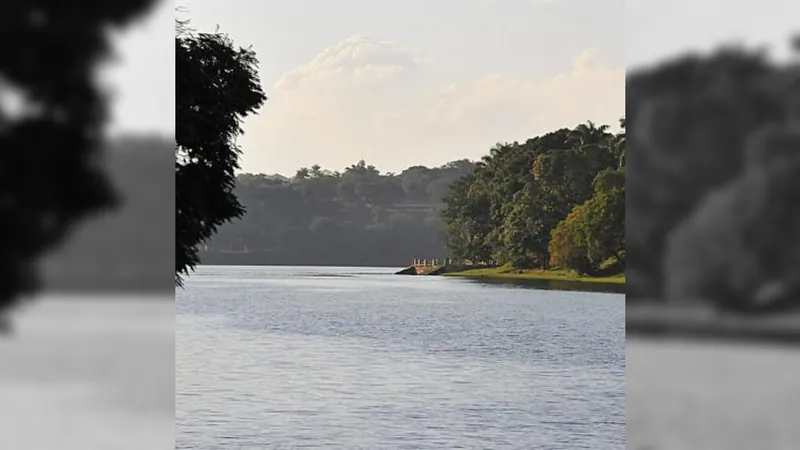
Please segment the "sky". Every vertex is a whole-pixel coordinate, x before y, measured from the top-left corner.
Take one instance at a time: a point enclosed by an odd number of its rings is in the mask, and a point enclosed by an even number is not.
[[[790,37],[800,32],[800,2],[793,0],[763,0],[755,1],[733,0],[626,0],[627,31],[625,38],[628,69],[644,66],[689,50],[705,53],[724,43],[741,43],[747,46],[766,46],[777,60],[784,60],[790,56],[788,41]]]
[[[793,18],[800,17],[800,1],[762,0],[756,3],[718,0],[412,0],[397,2],[366,0],[227,0],[180,0],[176,3],[162,1],[151,16],[115,37],[118,59],[104,71],[104,81],[115,94],[111,131],[119,132],[174,134],[174,21],[176,5],[187,11],[178,17],[189,18],[197,31],[219,30],[230,35],[239,46],[252,46],[260,61],[260,75],[268,100],[258,113],[244,122],[245,135],[240,138],[242,171],[293,174],[299,167],[317,164],[336,171],[364,159],[384,171],[398,172],[411,165],[439,165],[454,159],[479,159],[497,142],[521,141],[538,134],[589,120],[614,127],[624,112],[624,70],[646,65],[689,50],[708,50],[721,43],[733,41],[773,45],[776,56],[787,56],[786,40],[793,31],[800,31]]]
[[[111,115],[107,132],[111,135],[128,134],[163,135],[171,138],[174,134],[175,96],[174,28],[175,11],[173,1],[163,1],[158,2],[152,11],[135,23],[121,30],[114,30],[112,39],[114,55],[102,66],[99,78],[105,90],[111,97]]]
[[[398,172],[412,165],[438,166],[452,160],[481,158],[495,143],[520,141],[563,126],[573,126],[588,120],[616,126],[624,111],[623,0],[435,0],[378,1],[370,0],[327,0],[289,1],[240,0],[183,0],[181,6],[196,31],[214,31],[217,26],[240,46],[253,46],[260,61],[260,76],[268,99],[257,116],[245,120],[245,135],[240,138],[243,172],[294,174],[299,167],[317,164],[338,171],[363,159],[385,172]]]

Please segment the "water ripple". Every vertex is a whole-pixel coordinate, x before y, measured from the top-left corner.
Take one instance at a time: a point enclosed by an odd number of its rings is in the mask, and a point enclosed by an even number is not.
[[[195,278],[178,294],[176,324],[176,448],[206,449],[321,448],[366,449],[537,448],[560,449],[622,449],[625,442],[624,297],[479,286],[458,280],[374,275],[293,278],[290,270],[259,269],[267,273],[258,279],[250,267],[241,278],[231,269],[210,268],[216,275]]]

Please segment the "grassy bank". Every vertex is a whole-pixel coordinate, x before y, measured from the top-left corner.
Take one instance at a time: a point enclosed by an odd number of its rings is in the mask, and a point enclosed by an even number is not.
[[[562,281],[625,284],[626,279],[624,273],[600,277],[586,276],[582,276],[572,271],[562,270],[519,270],[504,266],[505,267],[473,269],[459,272],[454,272],[443,274],[446,276],[454,276],[476,278],[507,279]]]

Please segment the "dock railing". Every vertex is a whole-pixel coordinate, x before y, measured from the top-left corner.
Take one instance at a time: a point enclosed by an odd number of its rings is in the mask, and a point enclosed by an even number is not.
[[[434,258],[430,259],[413,259],[411,265],[420,268],[430,268],[442,266],[480,267],[495,267],[495,262],[491,260],[487,261],[475,262],[471,260],[464,260],[449,258]]]

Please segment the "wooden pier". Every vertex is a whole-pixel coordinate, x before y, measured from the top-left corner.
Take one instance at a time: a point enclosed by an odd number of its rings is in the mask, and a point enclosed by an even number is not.
[[[455,272],[484,267],[493,267],[493,261],[477,263],[469,260],[460,260],[449,258],[438,259],[437,257],[432,259],[413,259],[409,267],[397,273],[399,274],[418,275],[439,275],[448,272]]]

